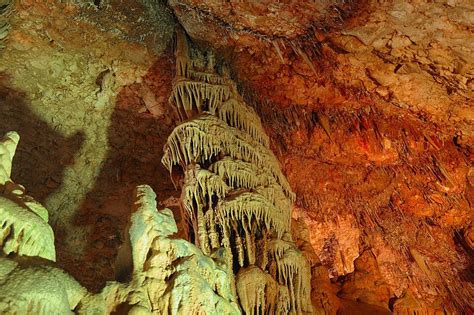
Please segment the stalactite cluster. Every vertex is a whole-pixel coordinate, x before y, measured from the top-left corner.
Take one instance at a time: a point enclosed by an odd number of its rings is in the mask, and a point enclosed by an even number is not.
[[[189,238],[207,255],[212,255],[223,247],[226,253],[227,267],[242,309],[247,314],[299,314],[311,312],[310,293],[310,270],[307,261],[294,245],[290,232],[291,208],[295,196],[280,168],[278,161],[269,148],[269,140],[255,111],[244,102],[231,79],[225,66],[217,67],[213,54],[209,52],[204,56],[200,51],[192,48],[183,32],[178,30],[176,48],[176,76],[170,101],[177,109],[183,122],[172,132],[165,147],[162,162],[170,172],[180,171],[182,191],[181,200],[183,216],[186,220]]]

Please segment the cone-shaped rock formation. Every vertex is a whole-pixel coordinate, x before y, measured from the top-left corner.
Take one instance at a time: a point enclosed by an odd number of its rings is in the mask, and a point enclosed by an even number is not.
[[[269,140],[255,111],[244,102],[224,65],[218,69],[211,51],[204,56],[199,50],[192,48],[182,31],[178,31],[176,53],[176,76],[170,101],[177,109],[183,121],[172,132],[165,147],[162,162],[170,172],[181,169],[181,202],[183,215],[187,223],[188,237],[208,256],[224,248],[230,282],[239,298],[241,308],[245,314],[297,314],[310,313],[312,309],[310,298],[310,269],[306,259],[295,246],[290,233],[291,207],[295,197],[275,157],[269,147]]]

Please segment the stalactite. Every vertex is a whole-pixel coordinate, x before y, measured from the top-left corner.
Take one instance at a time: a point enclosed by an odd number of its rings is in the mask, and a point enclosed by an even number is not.
[[[278,209],[274,205],[261,195],[254,193],[244,192],[242,193],[227,199],[220,201],[217,207],[217,213],[221,222],[231,222],[236,220],[240,221],[245,220],[251,221],[255,220],[261,229],[262,222],[266,230],[273,232],[280,239],[286,231],[289,231],[290,223],[288,214]],[[285,212],[289,212],[287,208]]]
[[[309,67],[313,72],[315,74],[317,74],[317,72],[313,63],[309,58],[305,51],[304,51],[298,43],[293,43],[295,42],[290,41],[290,44],[293,50],[297,55],[303,59],[303,60]]]
[[[47,224],[48,218],[47,211],[40,205],[30,197],[26,195],[23,186],[13,183],[10,178],[12,167],[12,162],[20,137],[16,132],[8,132],[0,141],[0,246],[5,254],[16,253],[23,256],[37,256],[54,261],[56,258],[54,244],[54,236],[51,227]]]
[[[296,249],[293,244],[287,242],[280,239],[275,239],[269,242],[269,246],[270,256],[273,257],[272,261],[275,265],[274,266],[272,275],[277,279],[279,283],[283,283],[289,290],[292,311],[298,313],[310,309],[310,305],[304,304],[310,296],[310,287],[309,280],[311,276],[311,272],[309,267],[303,254]]]
[[[189,47],[188,42],[186,39],[186,35],[182,29],[178,29],[176,32],[176,47],[175,51],[176,63],[176,73],[177,77],[188,77],[188,71],[190,68],[190,63],[191,61],[189,57]]]
[[[234,284],[234,293],[238,294],[243,311],[247,314],[294,314],[311,313],[309,293],[310,285],[309,264],[292,244],[290,231],[291,211],[295,196],[280,168],[279,162],[269,148],[269,140],[254,109],[248,106],[242,99],[223,66],[221,76],[215,72],[213,52],[206,53],[207,61],[199,50],[184,49],[187,44],[177,43],[180,58],[187,61],[186,71],[177,68],[177,73],[182,75],[174,82],[170,103],[177,107],[184,121],[172,131],[165,146],[162,162],[171,173],[177,169],[173,166],[180,166],[184,174],[181,198],[183,216],[194,229],[195,242],[206,255],[214,255],[222,245],[229,274],[237,274],[228,281]],[[177,40],[185,40],[185,36],[177,36]]]
[[[242,267],[244,266],[244,262],[245,258],[244,252],[245,252],[241,237],[239,233],[239,229],[238,225],[236,221],[231,221],[229,225],[233,227],[232,228],[235,244],[238,260],[239,265]]]
[[[208,103],[209,108],[216,108],[218,104],[226,101],[230,96],[230,91],[228,85],[218,85],[202,82],[193,81],[184,78],[176,81],[173,91],[169,99],[170,102],[180,109],[183,109],[187,111],[191,111],[196,108],[201,113],[205,108],[206,100]]]
[[[253,235],[252,223],[250,222],[246,222],[244,219],[242,222],[242,227],[244,231],[245,237],[246,248],[247,250],[247,255],[248,261],[250,265],[254,265],[255,263],[255,241]]]
[[[284,59],[280,48],[277,40],[272,40],[271,42],[274,47],[278,57],[279,57],[280,60],[282,64],[285,64],[285,60]]]
[[[216,227],[216,222],[215,215],[214,211],[209,211],[206,214],[208,226],[210,242],[211,242],[211,249],[215,249],[219,248],[220,244],[219,239],[219,235],[215,227]]]
[[[189,78],[193,81],[198,81],[216,85],[223,85],[228,84],[228,81],[220,76],[214,73],[205,72],[199,71],[190,71],[188,75]]]
[[[219,176],[207,170],[198,168],[197,165],[188,169],[185,173],[185,183],[182,189],[182,196],[181,200],[184,207],[187,212],[183,214],[187,216],[193,213],[194,209],[194,204],[209,205],[213,196],[215,196],[220,199],[225,197],[230,188],[226,184]]]
[[[235,188],[242,187],[249,189],[255,189],[261,186],[277,186],[276,189],[280,189],[286,197],[292,203],[295,201],[295,196],[286,180],[278,183],[272,173],[266,168],[261,168],[254,164],[246,162],[241,160],[237,160],[226,157],[221,160],[217,161],[208,168],[213,172],[224,178],[228,185]]]
[[[269,148],[269,138],[265,133],[261,124],[261,122],[256,113],[252,108],[248,106],[241,100],[231,98],[216,109],[214,108],[210,108],[210,113],[215,114],[229,125],[247,133],[263,145]]]
[[[16,253],[23,256],[37,256],[54,261],[55,259],[54,236],[51,227],[41,218],[34,213],[21,206],[16,202],[4,197],[0,197],[0,244],[5,254]]]
[[[212,115],[204,114],[190,121],[185,122],[175,128],[169,137],[165,147],[162,162],[168,170],[172,170],[173,165],[180,165],[184,166],[193,163],[203,163],[220,154],[227,155],[234,159],[239,159],[249,163],[256,164],[257,167],[266,168],[283,187],[289,187],[287,180],[281,172],[277,159],[269,149],[258,142],[253,140],[249,135],[229,126],[223,121]]]
[[[283,192],[281,188],[278,184],[274,183],[271,184],[267,186],[260,186],[255,189],[255,191],[263,196],[271,202],[278,208],[282,211],[284,211],[284,209],[289,209],[292,207],[292,203]]]

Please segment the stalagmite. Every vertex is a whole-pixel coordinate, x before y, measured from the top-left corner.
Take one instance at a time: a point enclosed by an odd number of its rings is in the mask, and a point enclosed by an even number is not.
[[[279,284],[267,273],[255,266],[249,266],[249,267],[241,269],[237,275],[237,291],[239,295],[242,308],[245,314],[285,314],[283,313],[278,313],[278,304]]]
[[[295,196],[280,168],[278,161],[269,148],[269,140],[255,111],[243,101],[224,66],[220,77],[215,71],[213,54],[209,52],[205,61],[204,54],[195,49],[184,59],[181,48],[175,55],[190,65],[185,73],[177,67],[177,73],[185,74],[174,82],[170,103],[178,108],[184,121],[173,130],[165,146],[162,162],[170,172],[175,172],[180,165],[182,172],[182,192],[181,197],[182,215],[189,223],[195,244],[207,255],[218,250],[222,245],[229,281],[235,287],[231,290],[238,295],[241,308],[245,314],[303,314],[312,312],[309,293],[310,289],[310,269],[307,260],[293,245],[290,231],[291,209]],[[189,43],[178,43],[177,47],[188,47]],[[178,40],[186,40],[185,36],[177,36]]]
[[[23,256],[38,256],[50,260],[55,261],[54,236],[51,228],[45,220],[27,208],[22,207],[17,202],[0,195],[0,245],[5,254],[16,253]]]
[[[76,281],[66,273],[53,265],[56,258],[53,232],[48,223],[48,214],[46,209],[31,197],[26,195],[24,187],[13,182],[10,177],[13,157],[19,140],[19,135],[15,132],[8,132],[0,142],[0,302],[0,314],[67,314],[74,310],[87,291]]]
[[[142,291],[145,296],[149,295],[153,298],[140,301],[140,305],[151,312],[165,314],[240,314],[229,281],[225,266],[220,266],[223,262],[216,261],[204,255],[201,250],[192,244],[184,240],[170,238],[178,231],[172,213],[169,209],[158,211],[156,207],[155,194],[149,186],[143,185],[137,187],[136,200],[135,204],[136,210],[132,215],[129,233],[133,259],[133,278],[129,285],[132,295],[127,298],[133,300],[133,296]]]
[[[126,283],[111,281],[97,294],[90,293],[64,271],[53,265],[56,257],[53,232],[47,221],[48,217],[47,210],[31,197],[27,196],[21,185],[13,183],[10,177],[12,160],[19,137],[13,132],[6,135],[0,143],[0,168],[3,172],[0,195],[0,314],[68,314],[73,312],[79,314],[108,314],[118,311],[118,306],[129,305],[131,314],[240,314],[231,270],[226,263],[228,259],[224,252],[214,251],[213,259],[187,240],[173,238],[178,229],[170,209],[157,210],[156,194],[148,185],[141,185],[136,188],[127,240],[119,251],[116,264],[123,271],[130,273]],[[208,171],[196,168],[189,171],[196,178],[192,197],[213,195],[222,197],[229,189],[220,177]],[[219,244],[214,235],[213,248],[217,248]]]

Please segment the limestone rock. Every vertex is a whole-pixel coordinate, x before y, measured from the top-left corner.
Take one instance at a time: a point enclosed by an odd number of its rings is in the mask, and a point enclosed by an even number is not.
[[[23,256],[38,256],[50,260],[55,261],[56,257],[54,243],[54,237],[53,232],[48,223],[48,217],[47,210],[29,196],[25,195],[25,189],[20,185],[13,183],[10,178],[13,157],[19,140],[19,135],[15,132],[8,132],[0,143],[0,245],[4,254],[8,255],[14,253]]]
[[[72,314],[79,302],[87,292],[79,283],[64,271],[51,265],[48,261],[40,259],[30,258],[20,258],[13,260],[0,257],[0,285],[2,289],[0,292],[0,312],[7,314],[25,314],[29,313],[40,314]]]
[[[355,262],[355,268],[354,273],[350,274],[344,282],[342,286],[341,291],[337,294],[341,297],[368,304],[377,306],[384,308],[388,311],[389,304],[389,300],[393,293],[391,291],[389,286],[384,281],[380,273],[375,257],[370,250],[365,250]]]
[[[307,258],[294,246],[291,235],[291,205],[295,197],[282,173],[278,162],[269,147],[269,143],[256,112],[245,103],[227,74],[225,66],[217,67],[212,52],[206,53],[206,59],[197,48],[191,47],[183,31],[178,31],[176,50],[177,65],[176,70],[177,76],[170,101],[178,110],[183,122],[176,127],[168,138],[162,161],[171,174],[177,165],[181,167],[182,209],[182,216],[187,219],[190,239],[207,255],[219,250],[222,244],[231,290],[238,295],[241,306],[245,314],[271,313],[284,314],[312,313],[312,306],[310,300],[310,268]]]

